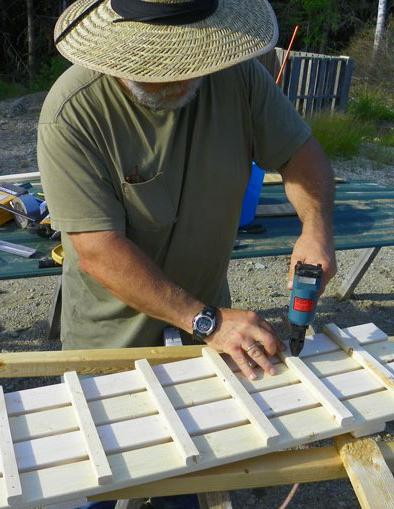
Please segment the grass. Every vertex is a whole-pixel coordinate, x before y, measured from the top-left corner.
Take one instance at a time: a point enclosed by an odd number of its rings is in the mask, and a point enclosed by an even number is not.
[[[11,98],[20,96],[26,93],[26,89],[23,85],[16,83],[9,82],[2,80],[0,80],[0,100],[3,100]]]
[[[360,121],[375,122],[394,121],[394,107],[389,104],[389,99],[377,90],[365,88],[355,93],[357,94],[350,100],[348,110],[349,114]]]
[[[309,122],[311,126],[313,133],[323,147],[326,153],[330,156],[352,157],[358,154],[362,142],[368,139],[376,134],[376,128],[371,124],[360,121],[348,115],[339,113],[332,114],[328,113],[323,113],[313,117]]]
[[[56,56],[43,63],[39,68],[32,83],[28,87],[22,84],[9,81],[0,80],[0,101],[11,98],[16,97],[30,93],[49,90],[53,84],[57,79],[71,64],[62,57],[60,56]]]

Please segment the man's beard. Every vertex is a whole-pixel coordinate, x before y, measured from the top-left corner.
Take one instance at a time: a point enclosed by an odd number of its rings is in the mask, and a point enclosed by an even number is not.
[[[203,78],[198,78],[188,81],[185,92],[185,85],[178,83],[168,83],[159,92],[148,92],[143,88],[139,82],[128,80],[121,80],[138,103],[153,110],[175,110],[183,107],[193,100],[202,84]],[[177,95],[183,93],[183,95]]]

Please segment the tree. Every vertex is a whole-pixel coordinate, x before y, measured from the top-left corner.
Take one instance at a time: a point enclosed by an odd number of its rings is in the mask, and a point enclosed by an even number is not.
[[[387,0],[379,0],[378,5],[378,11],[376,28],[374,44],[374,58],[380,50],[383,42],[385,31],[386,20],[387,10]]]

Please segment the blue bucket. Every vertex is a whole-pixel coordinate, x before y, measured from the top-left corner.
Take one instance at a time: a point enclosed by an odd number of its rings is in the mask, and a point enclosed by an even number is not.
[[[241,214],[240,223],[240,227],[248,225],[254,221],[256,212],[256,209],[259,202],[259,198],[264,179],[265,171],[260,168],[257,164],[253,162],[252,167],[251,173],[248,185],[244,196]]]

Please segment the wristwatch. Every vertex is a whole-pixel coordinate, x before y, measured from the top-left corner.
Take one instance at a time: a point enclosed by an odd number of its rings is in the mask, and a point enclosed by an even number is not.
[[[205,306],[203,310],[194,317],[192,325],[193,333],[193,339],[198,342],[204,342],[204,340],[216,330],[217,324],[217,315],[218,309],[212,306]]]

